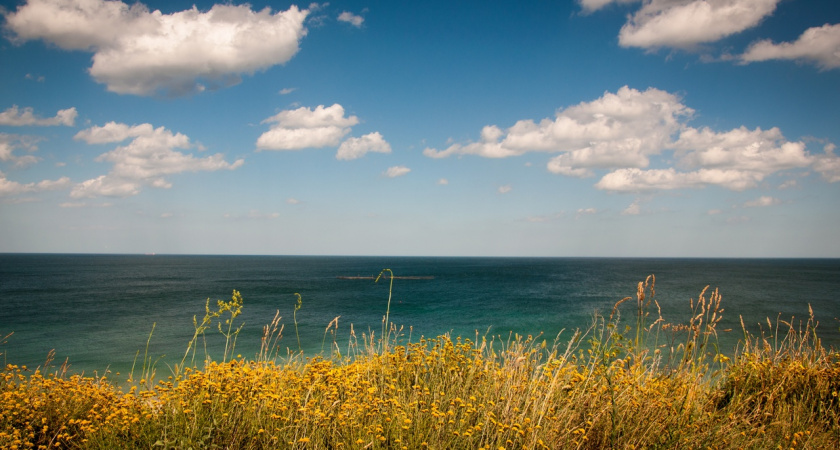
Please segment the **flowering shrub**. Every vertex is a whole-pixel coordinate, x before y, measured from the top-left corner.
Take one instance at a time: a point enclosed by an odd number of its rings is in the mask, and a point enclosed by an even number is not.
[[[620,301],[609,317],[596,317],[590,328],[576,333],[563,344],[529,336],[469,340],[446,337],[365,347],[351,358],[338,355],[305,359],[300,354],[278,359],[265,350],[256,360],[225,356],[222,361],[205,360],[203,366],[181,366],[168,378],[155,380],[151,370],[124,391],[111,379],[32,371],[9,364],[0,375],[0,448],[315,448],[450,449],[702,447],[729,448],[838,448],[840,433],[837,392],[840,388],[840,358],[836,352],[824,350],[814,336],[812,321],[800,333],[791,326],[783,340],[748,336],[731,358],[712,351],[720,309],[717,291],[690,303],[694,313],[687,324],[670,324],[648,313],[654,306],[652,277],[639,285],[632,324],[622,330]],[[220,312],[232,312],[220,330],[233,347],[233,321],[241,308],[242,300],[236,291],[232,302],[219,302]],[[196,324],[196,337],[220,316],[207,308],[206,321]],[[660,345],[656,336],[669,334],[669,346]],[[267,339],[278,326],[266,327]]]

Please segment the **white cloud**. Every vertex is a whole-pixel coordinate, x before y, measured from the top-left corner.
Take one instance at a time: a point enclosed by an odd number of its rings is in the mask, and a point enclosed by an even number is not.
[[[511,185],[503,185],[498,187],[497,192],[500,194],[506,194],[513,190]]]
[[[78,132],[73,138],[77,140],[82,140],[89,144],[97,144],[121,142],[127,139],[151,134],[155,133],[152,125],[147,123],[138,125],[130,126],[126,124],[111,121],[102,126],[95,126]]]
[[[820,27],[813,27],[808,29],[795,41],[776,44],[769,40],[764,40],[753,43],[739,59],[745,63],[778,59],[789,60],[797,60],[813,62],[823,69],[833,69],[840,68],[840,24],[830,25],[826,24]]]
[[[364,18],[358,15],[356,15],[350,12],[344,11],[338,17],[338,21],[345,22],[350,24],[356,27],[361,27],[364,21]]]
[[[678,166],[685,169],[697,169],[681,172],[674,168],[647,170],[631,167],[622,168],[607,174],[596,184],[597,188],[611,191],[634,192],[691,188],[699,188],[709,185],[714,185],[737,191],[753,188],[767,176],[784,170],[804,168],[814,165],[817,171],[816,159],[807,152],[803,142],[787,142],[778,128],[749,130],[743,127],[726,132],[714,132],[708,128],[698,129],[685,127],[673,146]]]
[[[271,124],[270,129],[259,137],[256,144],[259,150],[297,150],[307,148],[318,148],[330,146],[338,146],[342,138],[349,133],[352,126],[356,125],[359,121],[356,116],[344,117],[345,112],[343,107],[337,103],[329,107],[317,106],[314,110],[304,107],[292,110],[285,110],[261,122]]]
[[[786,142],[779,128],[772,128],[765,131],[760,128],[751,131],[743,127],[726,132],[715,132],[707,128],[699,129],[685,128],[675,144],[681,166],[690,167],[723,168],[758,172],[764,174],[768,174],[787,169],[807,167],[813,163],[813,159],[806,150],[804,142]]]
[[[834,151],[837,147],[833,144],[829,144],[824,147],[824,154],[817,157],[814,166],[814,170],[821,174],[822,178],[831,183],[840,182],[840,156],[835,155]]]
[[[595,185],[600,189],[625,192],[695,188],[718,186],[732,190],[751,189],[770,175],[789,170],[814,168],[828,181],[840,181],[840,159],[829,149],[821,156],[810,155],[804,141],[788,142],[777,127],[751,130],[743,127],[721,132],[707,128],[694,128],[687,125],[694,112],[675,95],[653,88],[641,92],[624,86],[614,94],[608,92],[592,102],[586,102],[558,111],[554,119],[544,119],[538,123],[531,120],[520,120],[505,131],[494,124],[483,127],[480,141],[462,145],[456,143],[443,150],[425,148],[424,155],[434,158],[471,154],[491,158],[509,157],[531,152],[558,153],[547,162],[548,172],[573,177],[593,177],[598,169],[611,170]],[[676,166],[648,170],[653,156],[663,155],[659,160]]]
[[[41,118],[36,116],[31,107],[19,109],[17,105],[13,106],[0,113],[0,125],[17,126],[55,126],[60,125],[69,126],[73,126],[77,115],[75,107],[59,110],[53,118]]]
[[[71,197],[76,198],[104,196],[124,197],[138,194],[144,186],[160,188],[171,188],[171,183],[164,177],[185,172],[228,170],[236,169],[245,162],[241,159],[231,163],[226,162],[220,153],[203,158],[197,158],[191,154],[178,151],[195,147],[186,135],[172,132],[162,127],[154,128],[149,124],[133,126],[111,122],[101,127],[94,127],[77,133],[76,138],[92,143],[120,142],[127,139],[132,139],[129,143],[97,157],[97,162],[109,162],[113,164],[109,173],[77,184],[71,192]]]
[[[19,195],[25,193],[32,193],[63,189],[69,187],[71,183],[69,177],[62,177],[56,180],[45,180],[35,183],[27,183],[23,184],[15,181],[8,180],[3,172],[0,172],[0,197],[5,196]]]
[[[288,61],[298,52],[300,40],[307,34],[303,23],[309,11],[292,6],[287,10],[272,14],[269,7],[255,13],[248,5],[216,4],[208,11],[202,12],[195,8],[169,14],[149,10],[144,4],[136,3],[130,6],[120,1],[92,0],[30,0],[15,11],[6,14],[7,27],[21,41],[42,39],[65,49],[90,51],[94,53],[89,73],[99,82],[107,85],[108,90],[125,94],[148,95],[160,92],[177,96],[205,89],[201,82],[207,81],[214,87],[235,84],[242,74],[250,74]]]
[[[578,219],[581,217],[590,215],[594,215],[598,213],[598,210],[595,208],[581,208],[576,211],[576,215],[575,218]]]
[[[590,13],[601,9],[613,3],[620,4],[626,4],[639,2],[642,0],[579,0],[580,5],[585,13]]]
[[[624,86],[615,93],[606,92],[601,98],[591,102],[586,102],[558,111],[554,119],[546,118],[537,123],[532,120],[520,120],[507,130],[503,130],[496,126],[487,126],[481,131],[481,141],[465,145],[455,144],[441,151],[430,148],[424,149],[424,155],[434,158],[441,158],[458,154],[471,154],[494,158],[514,156],[534,151],[562,154],[549,161],[548,168],[551,172],[580,177],[592,175],[591,168],[646,167],[649,163],[649,156],[657,154],[671,143],[671,136],[682,128],[681,120],[692,116],[693,110],[682,104],[677,96],[654,88],[641,91]]]
[[[691,188],[701,188],[708,185],[716,185],[732,190],[739,191],[754,187],[764,178],[763,174],[757,172],[717,169],[702,169],[691,172],[677,172],[674,168],[643,170],[636,168],[622,168],[604,175],[595,187],[599,189],[620,192],[642,192],[656,190],[669,190]]]
[[[281,95],[288,95],[298,89],[296,88],[284,88],[277,92]]]
[[[620,213],[623,215],[640,215],[641,213],[641,208],[640,201],[641,200],[637,199],[631,203],[627,208]]]
[[[405,175],[412,170],[405,166],[394,166],[389,168],[383,173],[386,177],[393,178]]]
[[[643,5],[621,29],[619,35],[619,45],[626,47],[637,47],[650,49],[666,47],[689,49],[700,44],[713,42],[756,26],[764,18],[772,14],[780,0],[654,0],[646,0]]]
[[[340,144],[335,158],[342,160],[350,160],[360,158],[369,152],[384,153],[391,153],[391,148],[379,132],[373,132],[358,138],[351,137]]]
[[[15,167],[20,168],[25,167],[38,162],[40,159],[32,155],[26,155],[20,156],[14,153],[16,150],[21,149],[31,152],[37,151],[37,142],[42,139],[36,137],[3,133],[0,133],[0,161],[12,163]]]
[[[449,183],[448,179],[444,178],[442,178],[438,180],[437,184],[440,185],[448,185]]]
[[[762,196],[754,200],[745,202],[742,206],[746,208],[757,207],[763,207],[777,205],[781,203],[781,200],[770,196]]]
[[[525,221],[532,223],[544,223],[556,220],[561,219],[565,216],[564,210],[559,212],[552,215],[547,215],[529,216],[525,218]]]
[[[786,181],[779,185],[778,189],[782,190],[785,189],[795,188],[799,186],[797,180],[791,179]]]
[[[299,200],[295,198],[287,198],[286,203],[292,205],[296,205],[301,203],[300,200]]]

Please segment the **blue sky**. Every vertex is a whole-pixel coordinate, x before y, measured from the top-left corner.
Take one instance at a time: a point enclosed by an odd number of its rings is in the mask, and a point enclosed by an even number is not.
[[[329,3],[148,1],[133,4],[99,0],[3,0],[0,55],[0,252],[383,255],[772,257],[840,257],[840,149],[840,8],[834,0],[628,0],[436,2],[334,1]]]

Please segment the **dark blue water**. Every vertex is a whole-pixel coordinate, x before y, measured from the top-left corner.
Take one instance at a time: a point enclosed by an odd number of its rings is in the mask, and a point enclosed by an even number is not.
[[[381,331],[388,298],[388,281],[339,279],[343,276],[375,276],[388,267],[398,276],[433,277],[429,279],[395,279],[389,320],[404,327],[405,339],[447,333],[471,338],[480,335],[537,334],[569,336],[575,328],[587,328],[596,310],[608,315],[616,300],[636,294],[636,284],[650,274],[656,274],[656,295],[667,321],[678,322],[689,317],[688,302],[707,285],[720,288],[726,313],[718,329],[733,328],[723,343],[733,346],[740,335],[739,314],[752,330],[767,318],[806,319],[810,303],[820,323],[820,334],[826,345],[840,345],[840,260],[535,258],[332,257],[80,255],[30,255],[0,254],[0,336],[15,332],[0,349],[6,362],[31,366],[41,365],[52,348],[59,363],[68,357],[72,369],[89,373],[96,370],[128,371],[138,349],[142,355],[154,322],[149,353],[162,358],[159,368],[180,360],[193,333],[192,316],[203,317],[206,298],[227,300],[235,288],[244,296],[243,326],[235,352],[251,358],[258,350],[262,328],[279,309],[285,325],[283,348],[299,349],[292,319],[297,292],[304,301],[296,316],[303,349],[310,355],[320,351],[326,326],[340,315],[337,338],[344,348],[352,323],[356,334]],[[219,349],[218,331],[211,329],[210,349]],[[629,301],[624,315],[629,316],[632,309]]]

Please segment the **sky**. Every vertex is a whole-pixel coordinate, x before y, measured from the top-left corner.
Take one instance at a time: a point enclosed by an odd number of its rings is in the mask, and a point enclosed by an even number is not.
[[[212,1],[0,0],[0,252],[323,255],[626,257],[840,257],[840,4],[835,0],[706,0],[338,1],[315,3]]]

